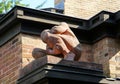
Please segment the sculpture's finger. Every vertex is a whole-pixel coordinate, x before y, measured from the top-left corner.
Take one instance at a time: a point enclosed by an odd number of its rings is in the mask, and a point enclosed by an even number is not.
[[[48,38],[48,34],[51,32],[49,31],[51,30],[47,29],[43,31],[42,31],[40,35],[40,36],[42,40],[42,41],[46,43],[46,42]]]

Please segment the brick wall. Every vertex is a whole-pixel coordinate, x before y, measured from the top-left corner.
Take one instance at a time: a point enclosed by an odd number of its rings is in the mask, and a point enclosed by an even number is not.
[[[16,36],[0,47],[0,84],[16,84],[16,81],[19,77],[19,73],[20,69],[27,65],[28,64],[35,59],[33,57],[32,55],[32,51],[33,53],[34,49],[38,48],[39,50],[39,48],[44,49],[46,48],[46,44],[45,44],[40,40],[40,36],[31,35],[25,34],[20,34]],[[83,44],[82,45],[83,50],[82,55],[80,61],[91,62],[92,62],[93,58],[91,54],[92,54],[91,51],[91,45]]]
[[[21,35],[19,35],[17,36],[11,40],[10,39],[7,43],[0,47],[0,84],[16,84],[16,79],[17,79],[19,75],[19,71],[21,67],[22,60],[21,59],[22,52],[21,43]]]
[[[110,58],[109,62],[110,76],[115,77],[113,76],[118,77],[120,77],[120,40],[116,39],[113,39],[109,38],[108,40],[109,54],[110,57],[109,60]]]
[[[19,78],[19,73],[20,69],[27,65],[29,63],[34,60],[33,56],[32,55],[33,50],[36,48],[40,48],[45,49],[45,45],[46,46],[42,41],[41,43],[40,36],[29,35],[23,34],[19,34],[19,35],[10,40],[2,46],[0,48],[0,84],[16,84],[16,80]]]
[[[67,15],[71,15],[72,16],[81,18],[88,19],[93,16],[99,12],[103,10],[114,12],[118,11],[119,9],[120,11],[120,5],[119,7],[120,3],[120,0],[65,0],[65,9],[64,13]]]
[[[92,45],[87,44],[83,43],[81,45],[82,51],[81,55],[81,59],[78,61],[90,62],[94,63],[103,64],[103,68],[106,75],[108,76],[115,77],[119,76],[120,70],[120,54],[119,49],[120,51],[120,46],[119,41],[115,39],[109,38],[106,37]],[[41,41],[39,36],[30,35],[24,34],[22,34],[22,55],[23,65],[22,65],[23,67],[35,59],[33,58],[32,53],[35,48],[40,48],[45,49],[45,47],[46,45]]]
[[[97,42],[92,45],[85,44],[81,44],[82,50],[81,59],[79,61],[89,62],[98,63],[96,64],[101,64],[103,65],[103,69],[106,76],[113,77],[119,77],[120,75],[120,43],[119,45],[120,41],[120,40],[119,40],[115,38],[116,39],[105,37],[107,38],[104,38]]]
[[[23,67],[35,59],[33,57],[32,55],[32,51],[33,53],[34,49],[39,48],[45,49],[45,47],[46,45],[41,41],[39,36],[30,35],[24,34],[19,34],[19,35],[10,40],[7,43],[0,47],[0,84],[16,84],[16,81],[19,75],[19,70]],[[103,64],[105,73],[107,75],[111,74],[110,75],[111,77],[115,77],[120,76],[120,44],[119,40],[117,40],[110,38],[105,38],[101,40],[92,45],[84,44],[82,42],[82,52],[80,61],[90,62],[94,62],[99,64]]]
[[[45,49],[46,48],[46,44],[44,43],[40,40],[40,36],[36,36],[32,35],[22,34],[22,55],[23,63],[23,67],[29,63],[34,60],[34,58],[32,54],[33,51],[34,53],[34,49],[38,48],[39,49]],[[93,62],[93,56],[92,49],[92,45],[84,44],[82,42],[81,46],[82,50],[81,59],[79,61],[89,62]]]
[[[81,57],[79,61],[90,62],[94,62],[93,56],[92,45],[87,44],[83,43],[81,45],[82,50]]]
[[[34,49],[38,48],[39,50],[39,48],[44,49],[46,48],[46,45],[40,40],[40,36],[36,36],[32,35],[22,34],[22,56],[23,64],[22,65],[23,67],[29,63],[34,60],[32,53],[34,50]]]
[[[105,38],[101,40],[93,45],[93,52],[94,58],[94,62],[99,64],[103,64],[103,67],[104,71],[107,76],[116,77],[120,76],[120,43],[119,45],[120,41],[120,40],[111,38]]]
[[[103,68],[105,73],[107,76],[116,77],[120,75],[119,72],[120,74],[120,51],[119,53],[120,47],[119,40],[110,38],[105,37],[107,38],[104,38],[92,45],[87,44],[83,43],[81,45],[82,51],[81,55],[81,59],[78,61],[91,62],[101,64],[103,64]],[[46,45],[41,41],[39,36],[30,35],[22,34],[22,55],[23,65],[22,65],[23,67],[35,59],[33,58],[32,53],[35,48],[40,48],[45,49],[45,47]]]

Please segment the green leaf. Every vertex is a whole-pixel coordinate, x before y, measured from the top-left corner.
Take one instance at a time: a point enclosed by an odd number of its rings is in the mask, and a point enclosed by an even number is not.
[[[21,1],[23,0],[2,0],[0,3],[0,13],[3,13],[4,11],[7,12],[14,6],[12,5],[17,5],[26,7],[30,5],[26,4],[22,4]],[[13,1],[14,1],[14,2],[13,3]],[[14,3],[16,4],[13,4]]]
[[[10,2],[8,2],[6,8],[8,12],[12,7],[12,3]]]

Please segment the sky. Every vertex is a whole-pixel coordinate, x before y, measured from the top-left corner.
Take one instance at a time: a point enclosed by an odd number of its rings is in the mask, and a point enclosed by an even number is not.
[[[30,9],[31,8],[35,8],[39,5],[43,3],[45,0],[22,0],[21,3],[28,4],[29,4]],[[47,0],[45,4],[44,3],[43,7],[40,8],[45,8],[52,7],[53,9],[54,5],[54,0]],[[1,3],[2,0],[0,0]]]
[[[22,0],[21,3],[29,4],[30,9],[31,8],[34,8],[43,3],[45,0]],[[47,0],[47,1],[43,6],[42,8],[54,7],[54,0]]]

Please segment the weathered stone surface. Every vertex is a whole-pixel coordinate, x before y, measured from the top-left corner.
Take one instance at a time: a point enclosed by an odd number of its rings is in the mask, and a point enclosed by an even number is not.
[[[110,78],[106,79],[104,75],[103,74],[102,70],[102,66],[99,64],[83,62],[72,61],[64,60],[61,58],[50,55],[48,55],[43,57],[42,57],[32,62],[25,67],[21,70],[21,74],[20,78],[19,78],[17,83],[20,84],[34,84],[32,83],[37,84],[45,84],[45,83],[49,84],[64,83],[75,84],[86,83],[84,84],[92,83],[92,84],[96,83],[109,84],[115,84],[113,83],[119,84],[120,82],[119,80],[113,78],[114,80],[112,81],[108,79],[112,79]]]
[[[44,65],[49,63],[52,64],[61,65],[71,67],[81,68],[86,69],[98,70],[102,70],[102,65],[93,63],[82,62],[72,61],[64,60],[61,58],[55,56],[49,55],[42,57],[33,61],[26,66],[21,70],[21,75],[20,73],[21,76],[20,77],[24,76],[29,73],[38,68]]]
[[[49,79],[47,80],[52,80],[48,78],[51,77],[56,79],[63,78],[61,79],[66,79],[65,81],[70,80],[79,81],[89,81],[85,79],[87,78],[86,77],[90,78],[92,82],[97,82],[102,78],[104,78],[102,70],[102,65],[93,63],[82,62],[72,61],[64,60],[61,58],[55,56],[49,55],[48,55],[37,59],[30,63],[22,69],[21,70],[20,76],[18,82],[18,84],[23,84],[30,83],[28,84],[36,83],[36,81],[41,81],[41,79],[47,78]],[[93,80],[91,79],[93,76],[93,79],[94,79],[95,76],[95,79],[97,75],[98,77],[95,81]],[[61,83],[64,83],[64,80],[63,82]],[[41,84],[43,84],[42,82]]]

